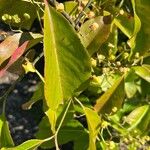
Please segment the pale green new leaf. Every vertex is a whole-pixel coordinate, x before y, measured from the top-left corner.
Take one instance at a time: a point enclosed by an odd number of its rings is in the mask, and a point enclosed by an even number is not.
[[[96,138],[100,128],[101,119],[99,115],[93,110],[87,107],[83,107],[84,113],[85,113],[88,125],[89,135],[89,146],[88,150],[96,150]]]
[[[146,114],[149,108],[149,105],[145,105],[140,107],[139,107],[135,109],[127,116],[125,120],[130,126],[128,129],[128,131],[132,130],[133,129],[140,123],[142,119]]]
[[[132,82],[126,82],[125,85],[125,91],[128,98],[132,98],[136,93],[137,92],[137,88],[136,83]]]
[[[113,110],[111,109],[115,107],[119,108],[121,107],[125,96],[124,85],[124,76],[123,76],[118,79],[117,80],[111,87],[112,88],[110,88],[99,98],[98,98],[94,107],[97,112],[105,112],[109,113]]]
[[[131,69],[128,73],[125,79],[125,91],[128,98],[132,98],[136,93],[138,89],[138,85],[139,86],[136,81],[139,77],[136,75],[133,69]]]
[[[136,66],[132,68],[134,69],[136,74],[145,80],[150,83],[150,65],[147,65],[145,64],[141,66]]]
[[[58,107],[58,105],[63,103],[63,101],[68,99],[71,98],[74,92],[80,85],[82,83],[88,79],[90,75],[90,61],[89,57],[80,40],[72,27],[66,19],[58,12],[53,8],[46,3],[44,19],[44,45],[45,67],[45,87],[44,85],[45,96],[46,102],[48,106],[51,109],[55,111]]]

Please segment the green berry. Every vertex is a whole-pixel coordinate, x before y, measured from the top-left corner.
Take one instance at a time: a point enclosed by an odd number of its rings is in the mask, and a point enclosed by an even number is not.
[[[2,20],[5,21],[9,21],[13,18],[8,14],[4,14],[2,17]]]
[[[24,13],[23,15],[25,19],[25,20],[29,20],[30,19],[30,15],[28,13]]]

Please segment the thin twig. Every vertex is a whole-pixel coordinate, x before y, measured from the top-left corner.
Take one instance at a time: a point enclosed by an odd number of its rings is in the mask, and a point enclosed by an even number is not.
[[[94,0],[89,0],[85,7],[84,6],[83,10],[78,16],[75,21],[75,27],[77,27],[80,20],[83,16],[85,14],[84,11],[90,6],[93,1]]]
[[[61,12],[60,12],[69,22],[74,28],[75,26],[75,25],[73,21],[69,15],[64,11],[63,11]],[[54,0],[48,0],[49,4],[53,7],[55,8],[57,4],[58,3]]]
[[[3,103],[3,114],[5,114],[5,110],[7,98],[10,93],[14,90],[14,88],[19,81],[21,81],[24,76],[24,74],[20,76],[9,88],[1,98],[0,96],[0,101],[1,103],[3,99],[4,100]]]
[[[33,62],[34,67],[36,63],[44,56],[44,52],[42,52]]]
[[[58,141],[57,138],[58,133],[60,129],[65,118],[71,104],[71,98],[70,100],[65,111],[61,120],[57,129],[55,133],[55,142],[56,150],[59,150],[58,142],[56,141]]]

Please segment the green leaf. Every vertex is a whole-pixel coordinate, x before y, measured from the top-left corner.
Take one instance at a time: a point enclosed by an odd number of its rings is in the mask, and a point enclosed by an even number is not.
[[[63,101],[69,99],[73,94],[76,89],[85,81],[89,78],[91,69],[90,66],[90,60],[88,55],[86,51],[82,45],[77,35],[74,30],[69,23],[61,14],[57,12],[50,6],[46,3],[44,19],[44,45],[45,67],[45,84],[44,88],[45,94],[45,98],[48,106],[51,109],[55,111],[58,107],[59,104],[63,103]]]
[[[34,150],[40,146],[44,141],[45,143],[45,140],[33,139],[26,141],[20,145],[19,145],[15,147],[10,148],[6,148],[6,150]]]
[[[78,3],[74,1],[67,1],[65,2],[64,3],[65,11],[70,15],[75,15],[75,13],[77,9]]]
[[[132,2],[134,13],[134,33],[132,38],[130,39],[129,44],[130,45],[132,49],[132,53],[139,52],[141,54],[145,54],[150,48],[150,27],[149,29],[150,16],[147,14],[150,14],[150,8],[149,10],[150,2],[149,0],[132,0]]]
[[[58,138],[58,143],[61,144],[68,143],[66,142],[73,141],[74,143],[74,149],[77,150],[87,150],[88,146],[88,134],[85,128],[76,120],[71,120],[63,127],[62,127],[59,133]],[[79,147],[80,144],[80,149]]]
[[[134,19],[131,15],[126,12],[125,11],[123,15],[119,15],[115,18],[114,19],[114,23],[125,35],[129,38],[131,38],[132,34],[133,36],[134,26]]]
[[[128,98],[132,98],[136,93],[138,89],[138,85],[137,85],[136,81],[138,77],[132,69],[131,69],[127,75],[125,79],[125,91]]]
[[[145,96],[150,95],[150,83],[143,79],[142,81],[141,79],[141,90],[142,96],[147,97]]]
[[[0,20],[2,20],[2,16],[5,14],[10,14],[8,15],[12,16],[17,14],[20,19],[21,19],[19,23],[11,23],[12,26],[25,28],[25,29],[29,30],[31,27],[34,21],[37,17],[37,13],[38,11],[41,17],[43,14],[43,13],[38,7],[36,4],[32,4],[31,1],[17,0],[3,0],[1,1],[0,2]],[[27,21],[24,16],[25,13],[29,15],[30,17]],[[43,6],[39,3],[39,6],[42,8]],[[41,2],[39,1],[43,2],[41,1],[43,0],[38,1]],[[36,1],[38,0],[34,0]]]
[[[132,98],[136,93],[137,91],[137,87],[135,83],[133,82],[126,82],[125,85],[125,91],[128,98]]]
[[[97,112],[104,112],[109,113],[113,110],[111,109],[115,107],[119,108],[121,107],[125,96],[124,85],[124,76],[120,77],[112,86],[112,87],[107,90],[100,98],[98,98],[96,103],[94,107]]]
[[[77,150],[86,150],[88,146],[87,144],[88,142],[88,134],[85,128],[76,120],[68,120],[65,125],[61,128],[58,134],[58,143],[61,145],[66,143],[70,141],[74,142],[74,149]],[[51,129],[50,125],[48,121],[48,118],[44,117],[41,122],[39,126],[39,130],[37,134],[36,135],[37,138],[43,139],[47,138],[52,135]],[[41,145],[42,148],[50,148],[55,147],[54,141],[53,140],[51,141],[46,142]],[[79,146],[80,144],[80,148]],[[50,132],[47,132],[48,131]]]
[[[128,129],[128,131],[130,131],[136,127],[141,121],[142,119],[146,114],[149,108],[149,105],[145,105],[140,107],[139,107],[135,109],[127,116],[125,120],[130,126]]]
[[[87,107],[83,107],[83,109],[85,113],[88,125],[89,133],[89,148],[87,149],[92,150],[96,150],[96,138],[100,128],[101,119],[99,115],[93,110]]]
[[[131,38],[128,43],[132,49],[133,48],[134,48],[136,44],[136,40],[135,42],[137,34],[140,30],[141,28],[141,23],[140,19],[137,14],[136,12],[136,8],[134,7],[136,7],[135,0],[131,0],[134,13],[134,29],[133,34]]]
[[[109,35],[110,31],[110,25],[111,21],[110,16],[99,16],[97,17],[96,17],[87,21],[81,26],[79,34],[82,42],[83,44],[87,49],[90,55],[94,54],[95,52],[99,50],[100,46],[106,41]],[[91,26],[94,24],[92,23],[97,23],[98,25],[98,27],[94,30],[91,29]]]
[[[30,100],[30,101],[27,102],[22,105],[22,109],[26,110],[31,109],[33,104],[40,100],[44,98],[44,86],[42,82],[40,82],[37,86],[37,88]]]
[[[141,66],[136,66],[132,68],[134,69],[136,74],[145,80],[150,83],[150,65],[147,65],[145,64]]]
[[[100,48],[99,52],[107,57],[111,54],[115,55],[118,50],[118,46],[117,48],[118,44],[118,29],[116,25],[114,24],[111,25],[111,30],[108,38],[105,43],[104,42]]]
[[[140,123],[138,124],[137,128],[143,133],[148,131],[149,130],[150,122],[150,106],[149,109],[146,114],[142,119]]]
[[[4,115],[2,114],[0,117],[0,146],[3,147],[10,147],[14,146],[14,144],[10,134],[8,123]]]

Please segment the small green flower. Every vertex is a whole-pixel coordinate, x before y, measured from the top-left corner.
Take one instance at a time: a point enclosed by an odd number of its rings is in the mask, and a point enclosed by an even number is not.
[[[94,22],[93,24],[88,27],[93,31],[96,31],[99,27],[98,23]]]
[[[136,52],[135,54],[135,58],[137,58],[137,60],[140,56],[139,52]]]
[[[116,58],[116,56],[112,54],[109,56],[109,60],[112,61],[114,61]]]
[[[112,113],[113,111],[114,113],[118,110],[117,107],[113,107],[112,109]]]
[[[116,147],[114,142],[112,141],[109,142],[109,147],[110,149],[114,149]]]
[[[123,55],[123,59],[125,59],[125,60],[129,57],[129,53],[125,52]]]
[[[64,11],[64,4],[62,3],[58,3],[56,6],[56,10],[61,12]]]
[[[26,60],[25,64],[22,64],[23,67],[25,71],[25,73],[32,72],[36,72],[36,70],[33,64],[27,59]]]
[[[19,14],[16,14],[12,16],[12,20],[14,24],[15,22],[17,24],[21,22],[21,20],[18,15]]]
[[[91,58],[91,61],[92,67],[96,67],[97,63],[97,61],[95,59]]]
[[[99,56],[98,54],[98,59],[100,63],[104,61],[105,60],[105,56],[100,54]]]

